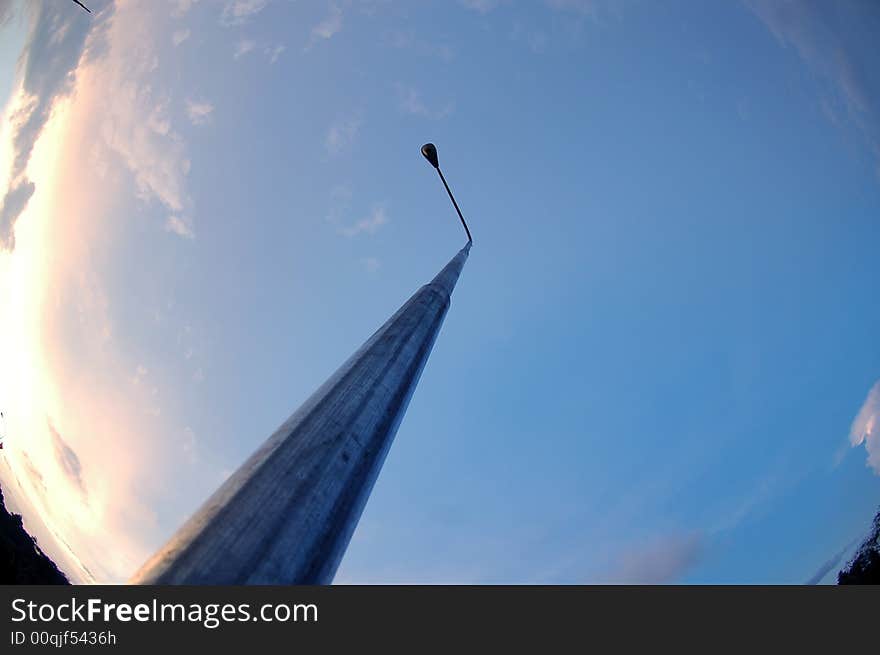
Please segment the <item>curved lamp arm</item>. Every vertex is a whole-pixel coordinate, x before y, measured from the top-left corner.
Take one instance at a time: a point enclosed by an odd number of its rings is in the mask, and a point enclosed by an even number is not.
[[[445,188],[456,210],[467,236],[469,244],[473,242],[472,237],[466,222],[454,197],[439,167],[439,161],[436,146],[430,142],[421,146],[421,152],[431,165],[436,169]]]

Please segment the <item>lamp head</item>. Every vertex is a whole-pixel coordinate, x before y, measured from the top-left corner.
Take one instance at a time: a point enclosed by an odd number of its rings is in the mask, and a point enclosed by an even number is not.
[[[421,152],[423,155],[435,169],[439,168],[438,154],[435,145],[431,143],[426,143],[421,148]]]

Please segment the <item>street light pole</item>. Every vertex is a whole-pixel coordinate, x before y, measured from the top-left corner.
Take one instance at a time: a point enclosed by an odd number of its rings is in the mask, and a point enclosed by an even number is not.
[[[423,155],[428,161],[437,171],[444,186],[456,210],[468,238],[468,244],[473,242],[471,234],[460,209],[450,189],[440,168],[436,146],[432,143],[427,143],[422,146],[421,151]]]
[[[430,282],[422,286],[295,412],[274,432],[130,580],[136,584],[329,584],[334,577],[422,373],[451,302],[451,296],[470,251],[471,235],[459,211],[469,241]],[[422,151],[436,168],[436,148],[428,143]]]

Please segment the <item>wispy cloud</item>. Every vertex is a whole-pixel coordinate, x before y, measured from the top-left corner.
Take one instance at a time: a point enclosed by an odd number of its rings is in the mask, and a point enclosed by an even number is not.
[[[0,248],[12,249],[14,245],[14,226],[17,219],[22,213],[35,190],[35,184],[27,179],[23,179],[11,186],[7,191],[0,210]]]
[[[325,138],[325,147],[329,155],[336,155],[351,146],[355,140],[362,125],[363,121],[360,115],[355,115],[350,117],[336,120],[330,127]]]
[[[345,185],[337,185],[331,190],[330,197],[330,208],[326,216],[327,222],[333,225],[338,226],[349,209],[351,204],[352,192],[351,188]]]
[[[185,181],[190,168],[185,138],[177,132],[169,109],[177,103],[158,66],[168,60],[158,52],[171,47],[169,32],[158,29],[167,23],[167,15],[150,2],[108,4],[90,20],[68,10],[68,3],[26,3],[33,16],[22,53],[19,83],[10,105],[22,121],[13,132],[5,115],[0,154],[5,178],[19,152],[14,141],[40,106],[52,107],[37,136],[25,172],[36,187],[17,228],[15,251],[0,254],[0,359],[3,363],[0,387],[5,401],[15,408],[13,433],[27,435],[26,448],[49,493],[26,493],[34,506],[29,520],[43,523],[60,544],[55,553],[71,548],[100,581],[120,581],[138,565],[162,536],[161,482],[170,471],[185,466],[162,459],[180,433],[170,411],[151,412],[161,406],[153,380],[164,379],[161,363],[156,371],[135,373],[138,345],[122,344],[115,327],[123,310],[111,287],[118,274],[109,233],[124,233],[129,216],[155,217],[157,230],[166,222],[180,236],[192,235],[191,201]],[[80,48],[58,49],[75,34],[75,25],[53,40],[57,24],[74,15],[93,30]],[[26,469],[15,444],[7,448],[0,474],[6,483],[5,462],[20,476]],[[141,384],[122,384],[134,375],[143,377]],[[88,501],[75,490],[88,489]],[[49,303],[48,289],[58,293]]]
[[[233,54],[233,58],[236,60],[253,50],[256,46],[256,42],[250,39],[242,39],[236,43]]]
[[[315,25],[311,30],[311,34],[306,49],[308,49],[321,40],[329,40],[342,30],[343,22],[343,12],[338,6],[332,5],[328,16]]]
[[[353,237],[363,233],[369,234],[373,234],[389,222],[384,206],[379,205],[374,208],[368,216],[360,220],[351,225],[339,228],[337,232],[346,237]]]
[[[183,238],[192,239],[195,237],[194,233],[190,225],[185,220],[178,216],[174,215],[169,215],[163,228],[169,232],[175,234]]]
[[[135,373],[131,380],[133,384],[138,385],[142,383],[148,374],[148,369],[144,366],[139,363],[135,370]]]
[[[803,584],[808,585],[815,585],[819,584],[825,576],[839,566],[845,555],[853,546],[856,540],[853,540],[821,565],[817,571]]]
[[[435,120],[443,119],[448,116],[454,111],[455,105],[453,101],[448,101],[438,106],[426,104],[421,94],[416,88],[397,83],[395,87],[398,98],[398,108],[405,113]]]
[[[189,29],[183,29],[175,31],[172,35],[172,42],[175,47],[180,45],[190,37],[191,33]]]
[[[668,584],[677,582],[701,560],[705,551],[705,536],[699,532],[668,535],[621,554],[603,582],[615,584]]]
[[[852,424],[849,437],[850,443],[855,448],[863,443],[868,455],[867,464],[876,474],[880,475],[880,380],[870,390],[860,410]]]
[[[381,264],[380,260],[374,257],[362,258],[361,262],[365,269],[370,273],[375,273],[381,268]]]
[[[266,46],[264,49],[264,53],[269,59],[271,65],[277,62],[281,55],[286,50],[286,46],[282,44],[278,44],[273,46]]]
[[[199,0],[173,0],[173,5],[172,14],[176,17],[181,17],[190,11]]]
[[[184,142],[171,127],[166,111],[168,104],[167,97],[156,102],[152,100],[153,89],[148,85],[136,85],[129,76],[131,72],[110,63],[111,71],[107,71],[108,77],[115,80],[122,92],[113,95],[108,101],[103,132],[106,146],[121,159],[126,168],[133,174],[139,197],[145,201],[158,200],[169,210],[176,213],[183,211],[191,203],[185,189],[185,181],[190,169],[190,161],[186,155]],[[142,107],[154,105],[153,114],[145,121],[142,113]]]
[[[286,46],[282,44],[262,44],[255,40],[247,38],[238,41],[235,45],[233,53],[233,59],[237,60],[246,55],[259,49],[268,60],[270,64],[275,64],[286,49]]]
[[[22,60],[23,74],[15,110],[6,120],[12,135],[12,160],[7,188],[3,190],[0,202],[0,249],[14,249],[14,226],[34,192],[35,186],[25,173],[34,146],[51,114],[51,110],[56,100],[68,94],[75,81],[75,71],[86,46],[86,37],[91,26],[89,21],[78,20],[79,16],[59,6],[41,4],[31,9],[34,13],[33,27],[29,39],[29,46]],[[11,16],[11,10],[7,9],[6,13]]]
[[[209,122],[211,116],[214,110],[214,106],[209,102],[203,100],[197,101],[189,99],[186,103],[187,114],[193,125],[203,125]]]
[[[409,50],[421,56],[432,57],[448,62],[455,58],[455,50],[449,43],[435,43],[427,40],[424,34],[417,34],[413,31],[393,31],[388,35],[387,40],[389,45],[394,48]]]
[[[155,105],[147,117],[146,122],[146,126],[153,132],[161,136],[167,136],[171,130],[171,123],[168,114],[168,103],[167,100]]]
[[[27,452],[21,450],[20,454],[24,465],[25,473],[30,481],[32,486],[37,493],[45,497],[48,493],[45,479],[34,464]]]
[[[872,74],[875,62],[867,56],[875,50],[863,41],[876,37],[872,34],[860,39],[857,31],[851,30],[844,32],[838,15],[839,3],[830,3],[819,0],[791,0],[787,2],[770,2],[758,0],[743,0],[744,4],[758,17],[782,46],[792,46],[806,65],[814,72],[832,84],[833,92],[818,100],[821,111],[840,128],[843,116],[848,117],[848,124],[860,133],[875,160],[878,176],[880,176],[880,90],[877,76]],[[853,2],[845,5],[854,22],[868,25],[876,22],[879,10],[875,2],[858,3]]]
[[[495,9],[502,4],[503,0],[459,0],[460,4],[467,9],[485,14]]]
[[[48,427],[55,453],[56,458],[63,473],[76,489],[84,495],[86,495],[86,490],[82,475],[82,466],[79,458],[76,453],[61,436],[51,420],[47,419]]]
[[[228,0],[221,14],[221,24],[227,26],[238,25],[248,21],[268,5],[269,0]]]
[[[15,6],[11,0],[3,0],[0,4],[0,27],[1,27],[11,20],[14,14]]]

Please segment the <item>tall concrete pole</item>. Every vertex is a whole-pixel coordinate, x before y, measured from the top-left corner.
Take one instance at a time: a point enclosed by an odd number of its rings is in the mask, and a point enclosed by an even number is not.
[[[451,295],[471,247],[470,240],[430,283],[423,286],[336,371],[211,497],[131,579],[133,584],[330,584],[350,540],[432,348],[449,305]]]

